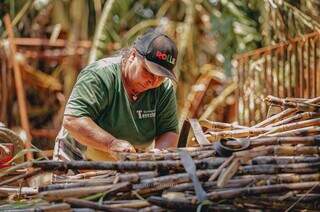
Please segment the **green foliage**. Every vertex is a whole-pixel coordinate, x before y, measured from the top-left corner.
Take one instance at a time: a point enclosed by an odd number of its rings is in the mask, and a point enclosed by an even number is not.
[[[217,43],[218,52],[222,54],[224,58],[223,62],[224,70],[229,76],[232,72],[232,67],[231,62],[234,54],[240,53],[260,47],[262,38],[259,31],[261,25],[259,21],[260,13],[259,3],[264,2],[262,1],[247,1],[249,0],[239,1],[241,0],[232,1],[223,0],[213,9],[211,21],[212,23],[212,28],[218,42]]]

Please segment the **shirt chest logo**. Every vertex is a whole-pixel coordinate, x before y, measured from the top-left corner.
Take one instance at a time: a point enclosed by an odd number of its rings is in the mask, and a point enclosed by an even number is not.
[[[154,110],[136,110],[136,112],[138,116],[139,119],[154,118],[156,114],[155,108]]]

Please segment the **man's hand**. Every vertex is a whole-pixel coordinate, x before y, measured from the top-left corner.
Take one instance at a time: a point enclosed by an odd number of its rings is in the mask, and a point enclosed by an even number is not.
[[[131,145],[128,141],[119,139],[116,139],[112,140],[108,146],[108,150],[116,152],[136,152],[135,148]]]

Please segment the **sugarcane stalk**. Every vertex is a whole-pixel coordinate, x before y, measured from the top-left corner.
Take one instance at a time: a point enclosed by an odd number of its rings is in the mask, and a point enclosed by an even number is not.
[[[38,194],[38,189],[29,187],[22,187],[18,188],[8,187],[0,187],[0,194],[10,195],[13,194],[30,195],[33,195]]]
[[[218,187],[223,187],[236,173],[241,171],[240,166],[241,164],[246,163],[253,158],[258,156],[271,155],[287,156],[296,155],[308,155],[319,154],[320,150],[320,147],[296,146],[293,147],[289,146],[269,146],[265,147],[261,146],[248,150],[241,151],[234,153],[235,157],[230,166],[219,176],[218,183]],[[249,169],[250,173],[256,171],[256,172],[260,171],[261,174],[270,172],[275,173],[279,173],[273,170],[282,168],[276,166],[272,167],[271,166],[262,170],[262,165]],[[313,172],[317,170],[314,164],[318,163],[310,163],[305,166],[301,165],[297,167],[301,168],[300,173]],[[285,167],[281,167],[285,170],[289,171],[289,167],[287,166]],[[272,168],[274,169],[267,169]]]
[[[286,97],[285,100],[293,102],[305,102],[309,100],[310,99],[304,98],[298,98],[290,97]]]
[[[115,175],[116,173],[116,171],[112,170],[105,170],[101,171],[90,171],[78,174],[77,175],[69,176],[70,179],[80,179],[91,178],[98,177],[102,175],[104,177],[112,175]]]
[[[292,195],[292,192],[290,196],[286,195],[285,196],[277,195],[271,195],[267,197],[259,196],[261,197],[254,197],[261,200],[272,201],[279,201],[287,200],[285,201],[296,202],[298,199],[299,201],[300,202],[307,202],[320,201],[320,194],[307,193],[301,194],[293,193]]]
[[[259,146],[263,146],[274,145],[279,144],[277,145],[289,144],[293,145],[302,144],[306,146],[316,146],[320,145],[320,136],[305,136],[303,137],[269,137],[251,139],[253,138],[247,138],[239,139],[238,141],[241,143],[245,143],[250,142],[250,148],[258,147]]]
[[[239,196],[250,195],[264,194],[281,192],[285,192],[294,190],[299,191],[303,190],[307,190],[311,188],[314,188],[314,190],[319,190],[320,186],[320,182],[303,182],[301,183],[282,184],[272,185],[263,186],[249,187],[243,188],[229,189],[215,192],[215,191],[208,194],[208,198],[213,201],[215,200],[222,199],[227,199],[234,198]],[[194,198],[194,202],[195,200],[197,198]]]
[[[250,143],[249,148],[253,148],[261,146],[279,145],[288,144],[294,145],[301,144],[305,145],[306,146],[319,146],[320,144],[320,136],[315,136],[295,137],[273,137],[253,138],[243,138],[235,140],[232,140],[226,141],[225,145],[229,146],[231,148],[239,148],[243,146],[248,143]]]
[[[310,126],[313,128],[310,128],[311,133],[314,131],[320,131],[317,127],[315,127],[320,125],[320,118],[316,118],[316,119],[309,120],[283,125],[276,127],[254,128],[250,128],[241,130],[225,131],[215,132],[209,131],[209,135],[208,139],[212,142],[225,138],[238,138],[251,137],[261,135],[259,136],[264,136],[268,135],[277,136],[277,133],[283,132],[284,136],[287,132],[290,136],[291,134],[295,135],[296,132],[298,136],[299,134],[306,132],[303,130],[308,130]],[[285,132],[282,131],[287,131]]]
[[[139,161],[148,160],[152,161],[163,160],[179,160],[180,158],[179,154],[175,152],[170,152],[168,153],[128,153],[122,154],[122,157],[126,159],[126,160],[135,161]],[[213,147],[209,146],[207,146],[206,149],[203,147],[204,150],[194,151],[190,152],[190,156],[193,158],[202,159],[197,157],[200,157],[198,156],[203,154],[214,155],[214,151]]]
[[[247,129],[236,130],[226,131],[222,131],[218,132],[208,131],[209,134],[208,139],[210,142],[214,142],[224,138],[240,138],[256,136],[260,134],[265,133],[272,129],[273,128],[249,128]]]
[[[1,170],[0,177],[0,179],[20,169],[24,169],[32,167],[32,163],[31,161],[27,161],[27,162],[22,163],[6,169]]]
[[[270,131],[264,133],[259,135],[258,137],[261,137],[272,134],[274,133],[287,131],[301,128],[306,127],[315,126],[319,126],[320,124],[320,118],[315,118],[317,119],[312,119],[298,122],[287,124],[271,128]]]
[[[161,191],[168,188],[172,187],[178,184],[187,182],[191,182],[191,180],[188,174],[186,173],[178,173],[180,174],[175,174],[163,176],[151,179],[142,180],[140,184],[137,184],[133,185],[133,189],[137,191],[140,194],[146,194]],[[201,170],[196,172],[197,177],[201,180],[205,180],[209,178],[215,171],[216,170],[212,170],[208,169],[209,170]]]
[[[231,130],[245,129],[249,127],[242,126],[235,124],[231,124],[220,122],[216,122],[205,119],[201,119],[203,120],[199,120],[199,122],[201,126],[209,129],[213,131]]]
[[[179,174],[174,174],[170,175],[162,176],[156,178],[150,179],[146,179],[141,181],[141,184],[152,185],[156,185],[158,184],[172,181],[177,180],[185,181],[185,180],[189,182],[192,179],[190,179],[188,174],[186,173],[177,173]],[[217,169],[208,169],[206,170],[202,170],[196,171],[196,174],[199,179],[206,179],[210,177],[216,170]]]
[[[314,104],[315,103],[294,102],[288,101],[284,99],[281,99],[270,95],[264,99],[269,104],[275,105],[287,108],[293,108],[299,111],[312,112],[320,112],[320,105]]]
[[[150,203],[148,201],[144,200],[130,200],[132,201],[127,200],[126,202],[109,204],[108,206],[111,208],[132,208],[139,209],[141,208],[150,206]]]
[[[314,163],[306,163],[286,164],[275,164],[255,165],[251,165],[240,167],[238,173],[241,174],[265,174],[286,173],[314,173],[319,171],[320,169],[320,162],[316,162]]]
[[[235,156],[236,155],[233,155],[230,157],[222,164],[221,165],[208,180],[209,181],[214,181],[219,175],[226,166],[227,166],[234,160]]]
[[[294,201],[298,201],[298,200],[302,202],[309,202],[318,201],[319,203],[320,198],[320,194],[317,194],[309,193],[307,194],[296,194],[295,196],[288,198],[289,200]]]
[[[319,154],[320,150],[320,146],[297,146],[299,145],[294,146],[282,145],[284,146],[278,145],[272,145],[264,148],[263,147],[263,146],[258,147],[248,150],[241,151],[234,153],[237,157],[248,158],[252,158],[258,156],[270,155],[283,156],[289,156],[306,155],[310,155]]]
[[[179,155],[176,148],[169,148],[158,152],[152,152],[132,153],[119,153],[124,160],[148,160],[151,158],[158,160],[166,160],[166,157],[168,160],[175,159],[180,159]],[[202,145],[204,146],[194,147],[188,147],[180,148],[178,149],[185,150],[193,157],[197,156],[197,154],[206,151],[214,150],[214,147],[211,145]]]
[[[180,199],[175,199],[173,200],[161,197],[153,196],[152,196],[148,198],[149,202],[160,207],[168,209],[172,209],[176,211],[182,211],[186,210],[187,211],[196,211],[197,208],[199,204],[195,201],[186,200]],[[216,205],[218,204],[213,204],[209,202],[209,204],[202,207],[204,211],[208,210],[209,211],[237,211],[236,207],[232,205],[222,204]]]
[[[296,113],[298,110],[295,108],[289,108],[275,115],[270,117],[259,123],[253,126],[253,128],[258,128],[263,127],[280,120],[291,115],[292,114]],[[308,103],[319,103],[320,101],[320,97],[316,97],[316,98],[311,99],[305,102]]]
[[[65,203],[56,203],[58,204],[44,205],[36,205],[35,207],[20,209],[14,209],[8,210],[6,211],[23,212],[27,212],[44,211],[57,211],[62,212],[66,211],[66,212],[71,210],[71,208],[69,204]]]
[[[310,126],[312,127],[306,127],[283,132],[275,133],[267,135],[267,136],[277,137],[281,137],[298,136],[306,136],[311,135],[320,134],[320,127]]]
[[[260,185],[276,184],[287,183],[312,182],[310,181],[319,181],[320,174],[318,173],[305,174],[287,173],[277,173],[273,174],[269,174],[249,175],[237,176],[232,179],[233,180],[242,180],[244,179],[251,180],[257,184]]]
[[[65,171],[69,169],[82,170],[90,170],[94,169],[99,170],[106,170],[129,171],[145,171],[158,169],[159,170],[184,170],[181,161],[132,161],[110,162],[83,161],[49,161],[43,160],[45,161],[33,161],[32,166],[36,168],[41,168],[44,170],[54,170]],[[217,158],[219,159],[213,161],[209,161],[203,160],[195,161],[197,168],[202,169],[209,168],[213,168],[219,166],[226,159],[222,158]]]
[[[268,126],[273,127],[283,125],[293,122],[301,120],[305,120],[313,118],[318,118],[320,117],[320,113],[316,112],[306,112],[302,113],[299,113],[291,117],[289,117],[280,121],[277,122],[270,125]]]
[[[82,187],[96,186],[100,186],[113,183],[115,179],[115,176],[112,176],[112,177],[104,179],[100,179],[98,180],[94,179],[89,181],[79,180],[75,182],[68,183],[68,181],[66,182],[48,185],[39,188],[39,191],[47,191],[54,190],[71,188]],[[119,177],[119,182],[127,182],[136,183],[144,179],[153,178],[158,176],[158,172],[154,171],[150,171],[146,172],[130,173],[125,174],[121,174],[117,177]]]
[[[226,188],[234,188],[243,187],[254,182],[254,180],[249,178],[245,178],[243,179],[233,179],[229,180],[227,184],[223,187]],[[168,192],[176,192],[193,191],[194,189],[194,185],[191,183],[181,183],[169,188],[169,189],[165,190]],[[207,191],[210,190],[219,189],[219,188],[216,181],[212,181],[214,182],[203,182],[202,184],[203,188]]]
[[[241,164],[239,158],[234,158],[231,163],[229,167],[224,171],[222,172],[217,181],[217,186],[220,188],[224,187],[231,178],[235,175],[239,168]],[[233,157],[235,157],[234,154]]]
[[[107,211],[112,212],[132,212],[137,210],[126,208],[121,208],[123,209],[117,208],[112,208],[109,206],[104,205],[100,204],[90,201],[81,199],[73,198],[65,198],[64,201],[65,202],[69,204],[74,207],[81,208],[89,208],[97,210]]]
[[[253,159],[252,162],[253,165],[268,164],[284,164],[301,163],[311,163],[320,162],[320,157],[308,156],[310,157],[300,156],[260,156]]]
[[[18,175],[8,179],[1,182],[0,181],[0,186],[7,185],[14,182],[18,180],[24,179],[25,180],[40,173],[43,170],[39,169],[35,169],[31,170],[22,174]]]
[[[139,210],[139,212],[165,212],[166,210],[158,206],[152,205],[154,206],[146,207],[144,208]]]
[[[181,200],[179,199],[173,200],[156,196],[151,196],[146,200],[152,204],[156,205],[163,208],[179,210],[194,210],[197,208],[197,204],[195,203],[193,203],[187,200]]]
[[[96,186],[84,187],[72,188],[56,190],[48,191],[39,192],[38,197],[51,201],[54,201],[69,197],[81,197],[96,193],[103,192],[107,194],[114,193],[120,191],[127,191],[131,189],[131,184],[127,182],[123,183],[122,183],[104,186]]]
[[[102,179],[104,180],[94,181],[90,181],[78,182],[80,181],[73,183],[69,183],[69,182],[53,184],[47,185],[48,186],[39,187],[39,191],[41,192],[45,191],[62,190],[66,189],[84,187],[88,187],[92,186],[93,187],[98,186],[102,186],[107,184],[111,184],[113,181],[109,179]]]
[[[269,209],[280,211],[284,211],[294,204],[294,202],[285,200],[286,201],[272,200],[271,202],[271,200],[267,198],[255,197],[250,197],[250,199],[248,198],[240,200],[238,198],[236,202],[240,204],[238,205],[243,205],[244,208],[249,209],[247,208],[256,209],[260,209],[264,210]],[[295,209],[301,211],[305,211],[316,210],[320,208],[320,207],[314,204],[298,203],[297,203],[294,208]]]

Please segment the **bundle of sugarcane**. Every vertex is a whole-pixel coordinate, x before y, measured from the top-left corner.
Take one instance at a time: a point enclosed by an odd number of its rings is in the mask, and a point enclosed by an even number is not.
[[[122,161],[114,162],[72,161],[68,162],[44,160],[38,161],[29,161],[7,169],[0,174],[0,210],[6,210],[13,207],[20,210],[66,210],[83,208],[106,211],[137,211],[198,210],[232,210],[236,211],[246,209],[300,210],[304,209],[316,211],[320,209],[320,126],[318,107],[319,98],[308,100],[293,99],[287,100],[269,97],[265,100],[288,109],[267,119],[253,127],[249,127],[232,124],[214,122],[200,120],[200,124],[206,129],[206,136],[213,144],[174,149],[169,149],[157,152],[133,153],[125,153],[121,155]],[[57,173],[50,184],[34,188],[30,187],[22,181],[44,172]],[[19,198],[19,204],[11,201]],[[29,170],[21,174],[20,170]]]

